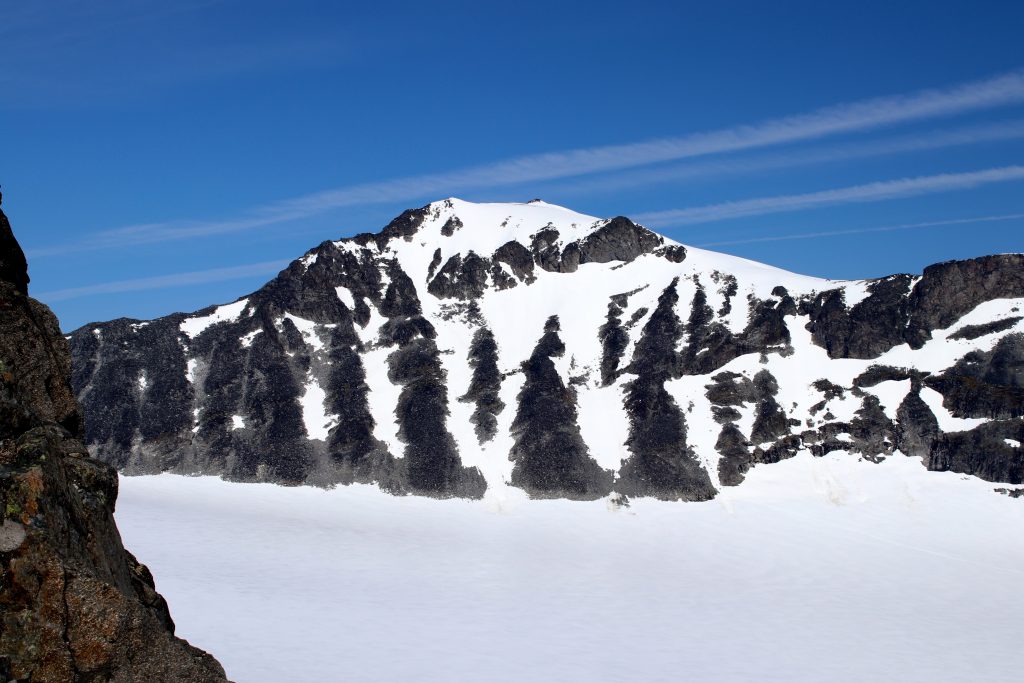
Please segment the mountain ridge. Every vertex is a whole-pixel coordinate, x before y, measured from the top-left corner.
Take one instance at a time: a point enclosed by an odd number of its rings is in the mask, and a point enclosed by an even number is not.
[[[749,466],[772,463],[804,449],[818,454],[843,449],[868,459],[888,457],[901,448],[931,468],[950,469],[1009,483],[1021,482],[1021,398],[1020,304],[1024,298],[1024,255],[1012,254],[934,264],[920,274],[854,281],[827,281],[676,243],[623,217],[600,219],[545,203],[473,204],[452,198],[405,211],[379,232],[320,243],[260,289],[231,303],[146,321],[121,320],[86,325],[69,335],[75,364],[74,387],[85,408],[89,451],[129,473],[168,471],[216,474],[232,479],[299,484],[375,483],[395,493],[475,497],[511,485],[537,497],[598,498],[612,493],[689,500],[708,500],[723,486],[739,484]],[[947,429],[958,420],[982,420],[967,430]]]

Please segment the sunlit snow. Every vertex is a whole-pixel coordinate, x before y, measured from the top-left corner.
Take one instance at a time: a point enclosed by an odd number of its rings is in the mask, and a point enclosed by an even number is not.
[[[839,453],[816,459],[804,453],[793,459],[750,471],[747,482],[706,503],[667,503],[643,499],[622,510],[606,502],[527,501],[520,495],[475,502],[389,496],[367,485],[326,490],[168,476],[122,478],[116,518],[128,548],[152,569],[182,636],[217,655],[232,679],[249,683],[292,681],[870,681],[1016,681],[1024,662],[1019,640],[1024,608],[1024,503],[995,493],[989,483],[949,473],[927,473],[918,460],[895,456],[876,466]]]

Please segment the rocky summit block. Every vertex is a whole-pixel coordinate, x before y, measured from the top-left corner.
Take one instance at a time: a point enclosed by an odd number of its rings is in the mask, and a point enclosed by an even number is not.
[[[1024,474],[1024,398],[1020,368],[1024,360],[1024,256],[1012,254],[935,264],[918,276],[903,274],[863,281],[826,281],[675,243],[623,217],[600,219],[541,202],[476,204],[450,198],[404,212],[378,233],[321,243],[263,287],[235,302],[147,321],[124,319],[84,326],[71,335],[75,391],[85,412],[85,440],[91,454],[129,474],[167,471],[291,485],[373,483],[394,494],[477,497],[509,486],[536,498],[655,497],[668,500],[708,501],[725,486],[742,485],[748,471],[803,453],[818,456],[838,452],[869,462],[910,455],[926,466],[1017,485]]]
[[[4,513],[0,525],[0,681],[120,682],[165,681],[213,682],[226,680],[223,669],[213,657],[174,636],[174,626],[165,600],[156,592],[151,572],[123,547],[113,516],[118,486],[116,469],[90,457],[82,441],[83,431],[79,408],[70,389],[70,356],[55,317],[46,307],[26,296],[27,274],[23,259],[11,259],[11,244],[17,247],[5,216],[0,211],[0,240],[4,240],[0,289],[0,504]]]

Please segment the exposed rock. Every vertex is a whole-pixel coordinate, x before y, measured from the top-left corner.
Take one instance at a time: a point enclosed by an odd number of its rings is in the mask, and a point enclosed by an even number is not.
[[[626,496],[649,496],[672,500],[707,500],[714,497],[715,490],[708,475],[686,443],[686,424],[684,414],[664,386],[667,381],[680,375],[681,360],[675,348],[683,333],[683,326],[674,308],[679,300],[676,279],[660,295],[657,307],[645,325],[627,371],[637,376],[626,385],[626,410],[631,424],[627,444],[631,454],[622,465],[614,490]]]
[[[956,339],[973,340],[991,334],[1002,332],[1010,329],[1016,326],[1024,317],[1009,317],[1004,319],[977,325],[965,325],[955,332],[949,335],[948,339]]]
[[[467,392],[458,400],[472,402],[476,405],[472,418],[478,440],[482,444],[493,439],[497,432],[497,417],[503,410],[505,405],[499,397],[502,377],[497,364],[497,345],[493,333],[485,327],[481,327],[475,332],[470,346],[468,362],[473,371],[471,382]]]
[[[611,471],[602,470],[591,457],[579,431],[574,393],[566,387],[551,358],[563,355],[565,348],[558,334],[559,320],[553,316],[548,321],[531,357],[521,366],[526,379],[517,398],[518,407],[511,431],[515,441],[509,457],[515,463],[512,473],[512,483],[536,498],[562,497],[576,499],[596,499],[611,493],[613,475]]]
[[[896,446],[906,455],[914,457],[922,457],[925,461],[926,466],[936,440],[941,433],[937,420],[931,410],[919,396],[919,386],[914,386],[901,403],[897,410],[897,425]]]
[[[70,361],[67,345],[50,310],[25,295],[26,278],[23,265],[10,282],[6,271],[0,284],[0,499],[4,511],[0,531],[0,664],[4,680],[33,681],[226,681],[222,667],[209,655],[174,637],[174,624],[147,568],[124,549],[113,518],[117,489],[117,472],[109,465],[90,458],[81,440],[83,433],[78,407],[70,391]],[[1,211],[0,225],[9,227]],[[4,246],[5,268],[10,251]]]
[[[1012,333],[1000,339],[991,351],[972,351],[959,360],[952,368],[925,380],[926,384],[943,394],[943,405],[958,417],[982,417],[996,419],[1024,417],[1024,333]]]
[[[27,295],[27,286],[30,280],[28,275],[27,264],[23,251],[14,236],[9,222],[5,214],[0,210],[0,281],[9,282],[20,294]]]

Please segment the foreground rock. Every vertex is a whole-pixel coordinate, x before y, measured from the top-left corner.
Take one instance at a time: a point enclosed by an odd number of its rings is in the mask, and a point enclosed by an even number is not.
[[[0,681],[192,681],[226,681],[222,666],[208,654],[175,637],[166,601],[156,592],[150,571],[123,547],[113,516],[118,487],[117,472],[109,465],[90,458],[82,441],[82,419],[70,386],[70,356],[55,317],[45,306],[26,296],[28,279],[23,256],[4,214],[0,212],[0,409],[0,505],[4,506],[0,535]]]

